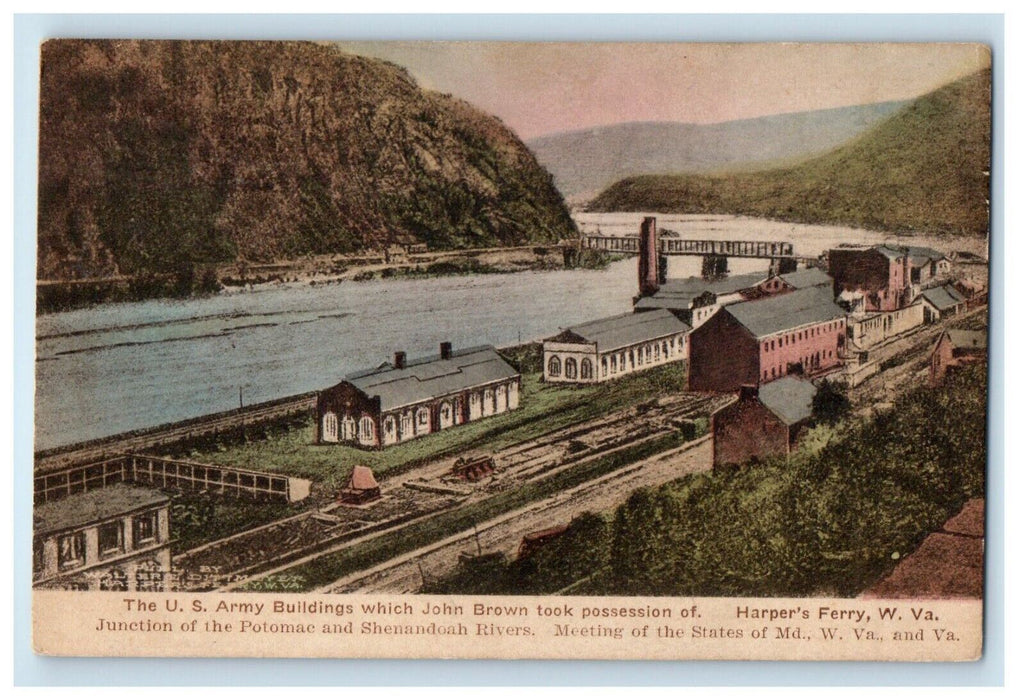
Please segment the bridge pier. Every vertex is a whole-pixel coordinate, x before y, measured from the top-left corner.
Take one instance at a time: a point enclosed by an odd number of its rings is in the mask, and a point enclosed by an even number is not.
[[[702,265],[701,276],[704,278],[714,278],[726,276],[728,273],[728,258],[726,255],[712,254],[702,256]]]
[[[796,271],[798,267],[798,262],[797,258],[791,257],[777,257],[771,259],[769,275],[780,274],[788,274]]]

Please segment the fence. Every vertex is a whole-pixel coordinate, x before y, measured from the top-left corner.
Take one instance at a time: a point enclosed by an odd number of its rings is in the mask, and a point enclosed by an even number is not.
[[[276,474],[141,455],[120,455],[93,464],[75,467],[35,477],[34,501],[37,505],[48,501],[125,481],[153,486],[164,489],[170,488],[191,491],[203,491],[238,497],[281,499],[291,502],[303,500],[310,495],[311,484],[310,480]]]

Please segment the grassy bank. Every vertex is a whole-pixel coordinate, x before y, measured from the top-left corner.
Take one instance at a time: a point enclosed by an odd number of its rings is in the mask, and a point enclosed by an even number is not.
[[[641,403],[665,394],[681,391],[685,383],[685,364],[675,363],[642,372],[598,386],[582,387],[544,384],[537,372],[524,373],[519,409],[508,413],[454,428],[379,451],[369,451],[343,445],[314,445],[315,425],[311,418],[279,431],[270,431],[265,439],[245,443],[225,444],[189,453],[190,458],[200,462],[277,472],[311,479],[328,488],[339,486],[348,476],[353,464],[365,464],[379,475],[400,472],[415,465],[470,449],[491,452],[552,431]]]
[[[613,513],[581,515],[562,537],[524,561],[463,570],[431,587],[433,592],[527,594],[722,596],[855,596],[893,568],[970,499],[984,495],[986,456],[986,366],[977,364],[961,372],[940,389],[918,388],[897,400],[893,409],[882,412],[866,423],[816,430],[789,461],[777,458],[687,476],[658,488],[639,489]]]
[[[253,582],[246,589],[260,591],[306,591],[327,585],[351,573],[362,570],[471,528],[477,524],[597,478],[621,467],[682,445],[686,441],[680,432],[652,440],[594,460],[476,502],[446,512],[412,527],[407,527]]]

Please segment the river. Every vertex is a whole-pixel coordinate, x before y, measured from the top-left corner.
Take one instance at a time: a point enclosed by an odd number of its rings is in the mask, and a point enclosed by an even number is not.
[[[501,346],[547,337],[570,325],[630,310],[637,284],[636,259],[625,259],[601,271],[572,270],[434,278],[350,281],[315,286],[296,284],[269,285],[183,301],[150,301],[114,304],[39,316],[37,322],[35,449],[46,449],[238,407],[240,387],[246,404],[328,387],[348,373],[390,360],[394,351],[403,350],[412,358],[437,352],[439,342],[451,341],[456,348],[485,344]],[[884,234],[840,227],[806,226],[727,216],[659,216],[659,225],[697,239],[792,240],[799,255],[814,255],[840,243],[887,241]],[[643,213],[577,214],[582,229],[610,234],[636,233]],[[917,242],[946,251],[955,248],[984,254],[984,241],[916,238]],[[700,258],[676,257],[670,259],[670,276],[694,275],[700,271]],[[730,260],[731,273],[761,270],[768,264],[758,260]]]

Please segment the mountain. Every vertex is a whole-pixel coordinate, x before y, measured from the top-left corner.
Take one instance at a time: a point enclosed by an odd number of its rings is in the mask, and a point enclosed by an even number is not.
[[[633,175],[687,172],[701,173],[750,168],[756,164],[782,165],[823,153],[851,139],[905,106],[907,102],[886,102],[874,104],[785,114],[706,125],[668,122],[630,123],[544,136],[527,142],[541,164],[554,174],[557,186],[567,199],[589,198],[620,179]]]
[[[831,223],[894,231],[927,231],[985,236],[989,229],[989,188],[992,72],[988,69],[965,77],[915,100],[866,133],[828,153],[791,167],[716,176],[694,174],[631,177],[620,181],[604,191],[588,206],[591,211],[643,211],[685,213],[731,213],[810,223]]]
[[[333,46],[305,42],[107,41],[53,40],[42,46],[39,164],[38,278],[65,279],[165,272],[209,262],[264,261],[378,248],[394,243],[424,242],[438,249],[549,242],[574,234],[574,225],[552,179],[518,138],[500,121],[455,98],[420,89],[404,69],[386,62],[344,54]]]

